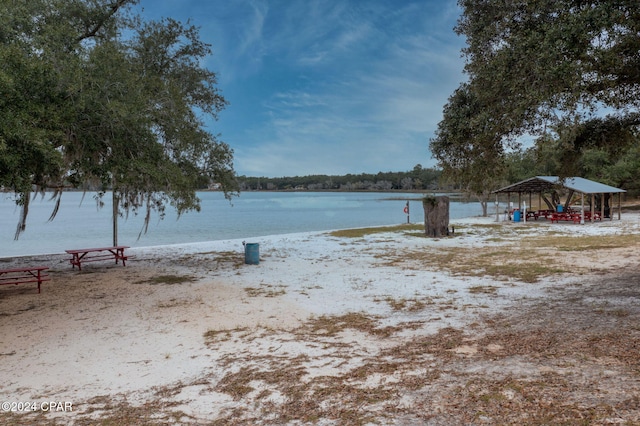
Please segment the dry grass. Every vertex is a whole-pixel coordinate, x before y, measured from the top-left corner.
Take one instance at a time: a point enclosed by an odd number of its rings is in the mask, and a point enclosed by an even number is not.
[[[428,306],[436,304],[431,298],[404,298],[396,299],[391,297],[387,297],[383,300],[395,311],[417,312],[423,310]]]
[[[395,250],[377,254],[377,258],[384,259],[383,264],[387,266],[400,267],[419,270],[426,269],[444,270],[454,275],[463,276],[493,277],[499,280],[506,280],[513,279],[529,283],[536,282],[542,277],[569,272],[571,268],[561,264],[552,257],[541,251],[533,250],[523,250],[489,247],[479,250],[474,248],[454,247],[440,248],[437,252],[410,250],[399,251]]]
[[[473,294],[496,294],[498,289],[498,287],[492,285],[488,285],[486,286],[473,286],[468,289],[469,292]]]
[[[530,283],[537,282],[546,277],[562,274],[579,273],[572,261],[572,258],[560,253],[575,253],[582,257],[605,250],[632,248],[638,245],[638,235],[594,236],[583,236],[573,237],[552,235],[543,237],[527,237],[526,239],[514,237],[514,232],[527,232],[525,227],[507,229],[499,225],[477,225],[466,231],[467,235],[482,229],[490,228],[496,244],[479,249],[467,247],[441,247],[436,250],[390,250],[376,253],[375,257],[382,260],[382,265],[416,270],[429,269],[445,271],[457,276],[492,277],[500,281],[515,280]]]
[[[162,284],[169,285],[182,284],[186,282],[192,282],[197,281],[197,277],[189,275],[176,275],[171,274],[167,275],[161,275],[153,277],[143,280],[134,282],[138,284],[146,283],[145,284],[157,285]]]
[[[209,330],[204,334],[205,344],[210,345],[227,341],[233,339],[235,335],[241,335],[243,334],[248,335],[250,331],[247,327],[240,327],[233,329]]]
[[[334,237],[345,238],[362,238],[368,235],[373,235],[382,233],[399,232],[407,233],[411,232],[415,233],[417,231],[424,230],[424,226],[419,224],[406,224],[402,225],[362,228],[332,231],[328,234]]]
[[[328,336],[334,336],[342,332],[347,329],[351,329],[375,335],[385,335],[389,333],[389,329],[383,329],[379,328],[378,319],[360,312],[355,312],[339,316],[320,316],[310,321],[302,328],[298,331],[299,333]]]
[[[260,283],[260,287],[245,287],[244,289],[246,293],[249,297],[277,297],[286,294],[285,286],[281,285],[276,285]]]

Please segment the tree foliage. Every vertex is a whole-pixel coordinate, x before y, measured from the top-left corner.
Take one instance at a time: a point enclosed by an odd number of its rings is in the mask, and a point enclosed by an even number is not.
[[[430,150],[442,169],[443,179],[449,182],[476,197],[483,207],[483,214],[487,215],[487,209],[491,191],[501,182],[504,171],[503,157],[504,153],[499,139],[487,129],[489,121],[476,95],[467,84],[463,84],[453,93],[444,109],[444,118],[438,125],[436,136],[430,143]]]
[[[458,0],[463,12],[456,28],[457,33],[466,37],[467,45],[463,52],[467,60],[464,70],[470,78],[453,93],[444,109],[444,116],[430,145],[446,176],[463,183],[472,182],[485,173],[490,180],[505,178],[509,169],[503,166],[508,153],[519,148],[523,135],[537,135],[537,152],[543,160],[547,169],[554,168],[562,175],[574,174],[580,167],[578,158],[592,149],[604,150],[613,162],[617,156],[630,155],[639,140],[634,136],[638,127],[637,112],[640,102],[640,9],[636,0]],[[551,145],[559,154],[548,156]],[[607,117],[603,117],[603,110],[611,111]],[[560,168],[550,167],[559,160]]]
[[[637,108],[640,104],[640,58],[637,53],[640,48],[640,10],[635,0],[543,0],[536,1],[516,0],[459,0],[464,11],[455,31],[467,38],[467,48],[463,51],[467,58],[465,70],[469,76],[472,89],[479,97],[483,105],[491,108],[497,132],[505,136],[513,136],[528,131],[536,131],[551,120],[578,116],[603,106],[614,108]]]
[[[205,178],[220,183],[227,196],[236,190],[231,148],[206,129],[204,118],[209,117],[215,120],[227,103],[216,87],[216,74],[200,65],[211,53],[210,46],[200,40],[198,28],[169,19],[145,21],[130,9],[138,0],[19,0],[0,4],[0,113],[0,186],[18,193],[17,202],[25,207],[19,231],[23,228],[31,190],[97,187],[100,191],[113,190],[122,213],[145,207],[147,216],[155,209],[162,213],[169,203],[180,213],[200,207],[195,191]]]

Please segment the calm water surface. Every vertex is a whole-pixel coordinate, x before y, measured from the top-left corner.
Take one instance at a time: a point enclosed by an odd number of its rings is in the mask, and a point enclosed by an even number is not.
[[[407,218],[403,211],[406,200],[410,200],[410,222],[421,223],[424,219],[420,194],[384,193],[305,192],[244,192],[229,203],[220,192],[200,192],[202,211],[186,213],[177,219],[175,212],[169,208],[163,221],[153,214],[147,233],[138,237],[143,226],[143,215],[119,219],[119,244],[134,247],[153,246],[230,239],[245,239],[278,234],[388,225],[406,223]],[[13,240],[19,217],[19,210],[9,194],[0,194],[0,257],[40,254],[63,253],[65,249],[107,246],[112,245],[111,193],[104,196],[104,207],[98,210],[92,194],[70,192],[64,194],[59,212],[53,222],[48,222],[53,206],[48,196],[31,201],[26,230],[17,241]],[[450,208],[450,219],[481,215],[480,203],[464,203],[452,201]]]

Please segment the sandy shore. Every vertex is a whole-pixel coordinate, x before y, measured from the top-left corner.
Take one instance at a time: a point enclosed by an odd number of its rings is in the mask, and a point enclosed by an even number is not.
[[[0,418],[5,424],[90,424],[100,419],[107,424],[502,424],[587,420],[599,425],[640,421],[640,274],[640,214],[625,213],[622,220],[582,225],[567,224],[494,222],[496,218],[477,218],[455,221],[456,235],[440,239],[422,238],[414,231],[388,231],[356,237],[342,237],[320,232],[255,238],[260,245],[260,265],[245,265],[241,239],[179,246],[131,249],[127,267],[99,262],[86,264],[81,272],[71,269],[65,256],[5,259],[2,268],[23,264],[48,264],[53,280],[44,284],[40,295],[32,284],[0,287],[0,352],[1,400],[36,408],[33,412],[2,411]]]

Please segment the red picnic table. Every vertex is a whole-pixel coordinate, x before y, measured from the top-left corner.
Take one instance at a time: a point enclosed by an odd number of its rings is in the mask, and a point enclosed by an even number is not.
[[[115,259],[116,265],[120,259],[125,267],[125,263],[128,258],[124,253],[125,248],[126,250],[130,246],[110,246],[112,247],[90,248],[70,250],[65,250],[67,254],[72,254],[72,258],[69,260],[73,267],[78,266],[79,270],[81,270],[81,263],[84,262],[98,261],[108,259]]]
[[[581,221],[581,215],[576,213],[562,212],[558,212],[551,214],[550,219],[552,224],[554,222],[559,223],[559,221],[572,221],[575,223],[580,223]]]
[[[18,284],[25,283],[38,283],[38,294],[41,290],[41,283],[44,281],[49,281],[50,277],[46,271],[50,268],[46,266],[37,266],[29,267],[23,267],[7,269],[0,269],[0,285]]]

